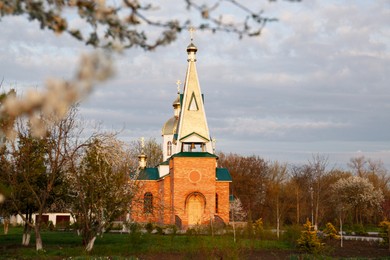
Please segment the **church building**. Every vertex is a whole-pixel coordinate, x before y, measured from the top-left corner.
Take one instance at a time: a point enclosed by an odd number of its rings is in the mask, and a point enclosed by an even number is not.
[[[230,174],[227,169],[218,167],[218,158],[215,154],[215,143],[210,136],[204,104],[204,99],[200,86],[196,66],[196,57],[197,49],[192,40],[187,48],[188,64],[182,93],[180,93],[180,81],[178,81],[178,94],[173,103],[173,116],[162,127],[163,162],[155,167],[147,167],[147,156],[142,152],[139,157],[139,168],[137,182],[139,189],[138,195],[131,206],[131,220],[140,223],[154,223],[162,225],[176,225],[180,228],[186,228],[197,225],[209,224],[215,222],[229,223],[229,186],[232,180]]]

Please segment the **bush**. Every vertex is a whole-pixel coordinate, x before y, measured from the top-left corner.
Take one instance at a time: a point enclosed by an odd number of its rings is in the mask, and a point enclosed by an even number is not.
[[[146,231],[149,233],[151,233],[154,229],[154,227],[152,223],[150,222],[146,224],[145,227]]]
[[[156,226],[156,228],[157,234],[162,235],[164,234],[164,229],[160,226]]]
[[[332,223],[328,222],[326,225],[326,227],[323,231],[324,234],[326,238],[333,239],[340,239],[340,237],[337,232],[336,228],[334,227]]]
[[[355,234],[356,235],[367,235],[367,234],[363,225],[361,224],[356,224],[354,225],[353,226],[353,231]]]
[[[383,241],[384,244],[389,245],[389,251],[390,249],[390,242],[389,244],[390,238],[390,221],[385,220],[381,222],[380,221],[379,227],[381,228],[380,235],[382,237]]]
[[[53,231],[55,229],[54,225],[52,221],[49,221],[47,226],[50,231]]]
[[[264,231],[264,227],[262,218],[257,219],[253,225],[254,232],[256,235],[256,237],[261,237]]]
[[[302,228],[300,225],[291,225],[286,228],[284,234],[283,232],[282,238],[283,240],[289,242],[291,245],[296,246],[297,246],[297,241],[300,237],[301,236]]]
[[[305,252],[309,253],[316,254],[320,253],[323,249],[323,245],[320,240],[317,236],[317,232],[314,230],[312,225],[310,221],[308,219],[305,224],[302,226],[304,226],[304,230],[301,234],[300,238],[297,240],[297,244],[298,248]]]

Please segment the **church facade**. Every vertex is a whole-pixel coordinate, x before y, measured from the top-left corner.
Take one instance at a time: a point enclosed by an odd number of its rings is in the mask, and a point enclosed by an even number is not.
[[[162,126],[163,150],[163,162],[155,167],[147,167],[147,156],[142,152],[139,157],[139,168],[137,180],[139,191],[131,207],[131,220],[140,223],[156,223],[164,225],[176,225],[181,228],[186,228],[197,225],[209,224],[213,222],[229,223],[229,187],[232,180],[230,174],[227,169],[218,167],[218,158],[215,154],[215,148],[209,132],[204,105],[204,101],[199,82],[196,67],[196,58],[197,48],[193,43],[191,38],[191,44],[187,47],[188,63],[182,94],[180,91],[180,83],[178,83],[178,90],[177,97],[173,103],[174,115]]]

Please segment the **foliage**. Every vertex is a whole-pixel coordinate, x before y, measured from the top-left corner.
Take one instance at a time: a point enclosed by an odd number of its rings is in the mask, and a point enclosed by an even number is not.
[[[386,220],[384,220],[380,222],[379,227],[381,228],[380,235],[382,237],[384,244],[388,245],[390,251],[390,221]]]
[[[230,209],[229,207],[230,215],[230,219],[233,221],[243,221],[245,220],[247,216],[247,212],[245,211],[239,198],[233,198],[235,199],[231,202],[230,203]]]
[[[65,117],[58,121],[50,117],[40,116],[40,124],[49,125],[44,136],[40,137],[33,137],[32,121],[19,120],[14,130],[18,133],[17,139],[8,140],[5,146],[6,150],[2,157],[2,160],[6,166],[1,176],[1,182],[6,184],[10,191],[7,200],[11,202],[13,213],[21,216],[25,223],[25,231],[23,235],[23,245],[29,245],[30,230],[34,228],[36,239],[36,249],[39,250],[43,249],[42,241],[40,235],[42,214],[54,208],[62,211],[64,203],[64,194],[65,174],[68,169],[69,158],[74,148],[73,144],[75,127],[75,117],[77,112],[76,108],[72,108]],[[32,213],[38,213],[36,222],[32,223]]]
[[[94,242],[97,236],[105,231],[115,219],[125,214],[134,194],[134,190],[128,174],[129,165],[127,156],[128,154],[124,148],[124,144],[118,140],[112,135],[107,135],[92,140],[89,144],[79,164],[75,165],[69,177],[70,190],[75,198],[73,202],[73,211],[81,228],[84,243],[88,252],[92,250]]]
[[[315,231],[311,223],[308,219],[304,225],[303,224],[304,229],[302,232],[300,237],[297,241],[297,245],[299,249],[305,252],[315,254],[320,253],[323,248],[323,245],[317,235],[317,231]]]
[[[323,232],[325,236],[326,237],[330,239],[340,239],[340,235],[339,237],[337,230],[336,229],[331,222],[328,222],[326,225],[325,230],[324,228]]]
[[[297,246],[297,242],[301,235],[302,231],[302,227],[299,225],[290,225],[292,226],[287,226],[285,229],[285,231],[282,236],[282,238],[285,242],[286,241],[293,246]]]
[[[331,186],[332,192],[332,197],[334,202],[334,206],[341,212],[346,212],[355,213],[355,217],[356,223],[362,223],[363,216],[369,216],[380,210],[381,204],[384,199],[382,191],[379,189],[375,189],[368,179],[356,176],[352,176],[350,177],[341,179]]]
[[[257,236],[260,236],[264,231],[264,227],[262,218],[257,219],[253,225],[254,231]]]
[[[152,233],[152,232],[154,229],[154,225],[150,222],[148,222],[145,226],[145,228],[148,233]]]
[[[184,1],[189,11],[199,12],[202,18],[201,22],[187,20],[188,18],[180,20],[171,16],[156,20],[153,15],[157,9],[164,7],[148,3],[142,3],[138,1],[125,0],[117,2],[95,1],[50,1],[45,3],[38,1],[2,1],[0,5],[0,16],[13,15],[27,15],[30,20],[37,20],[42,29],[46,28],[58,34],[65,32],[77,39],[95,47],[115,48],[119,43],[125,47],[140,47],[146,50],[151,50],[159,46],[168,44],[175,40],[179,32],[191,25],[201,30],[218,31],[225,31],[235,33],[241,36],[258,36],[266,23],[276,19],[264,17],[262,10],[254,11],[235,1],[225,1],[241,11],[241,16],[235,18],[243,21],[234,23],[221,13],[221,8],[219,3],[198,5],[195,1],[189,0]],[[69,17],[65,11],[75,16],[82,21],[77,24],[82,24],[85,28],[73,28],[69,26]],[[151,31],[152,27],[162,30],[160,35],[154,40]]]
[[[269,178],[268,163],[258,156],[250,156],[246,157],[235,154],[230,154],[218,153],[219,160],[218,161],[219,167],[228,168],[233,180],[233,193],[241,202],[245,211],[249,213],[250,211],[252,219],[256,219],[260,218],[265,207],[267,190],[267,183]]]

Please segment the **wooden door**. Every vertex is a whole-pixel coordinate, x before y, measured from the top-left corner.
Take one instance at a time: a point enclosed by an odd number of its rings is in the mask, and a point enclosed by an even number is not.
[[[201,224],[202,217],[204,210],[204,200],[202,196],[198,195],[192,195],[188,200],[188,225],[196,225]]]

